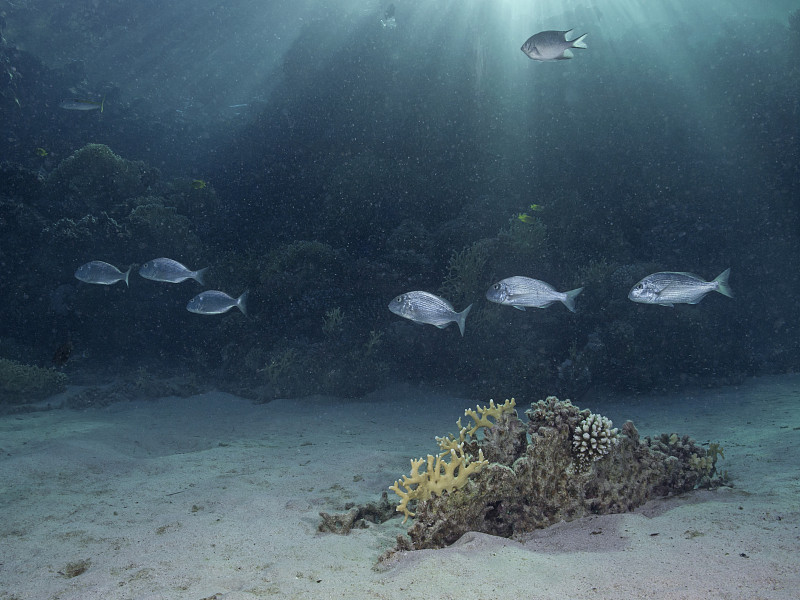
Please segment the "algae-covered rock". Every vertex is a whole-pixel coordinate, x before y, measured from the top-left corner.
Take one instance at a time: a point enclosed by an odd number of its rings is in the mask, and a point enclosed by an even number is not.
[[[0,359],[0,404],[20,404],[43,399],[65,390],[67,379],[66,375],[53,369],[46,369],[30,365],[26,365],[7,359]]]
[[[128,216],[129,229],[138,246],[148,248],[151,254],[158,254],[195,257],[202,253],[202,243],[193,231],[192,223],[185,215],[179,214],[176,208],[171,206],[166,206],[161,198],[152,196],[137,198],[131,201],[135,206]]]
[[[81,218],[62,218],[43,227],[41,231],[42,240],[47,248],[58,248],[62,256],[78,256],[95,252],[102,252],[104,249],[118,247],[121,243],[130,239],[130,234],[123,225],[111,217],[105,212],[101,212],[97,215],[86,215]]]
[[[129,161],[117,155],[107,146],[100,144],[88,144],[63,160],[48,177],[45,185],[46,191],[47,205],[41,208],[57,212],[60,216],[75,217],[81,218],[88,213],[93,214],[104,210],[108,211],[128,199],[145,194],[148,189],[158,178],[158,171],[148,167],[141,161]]]

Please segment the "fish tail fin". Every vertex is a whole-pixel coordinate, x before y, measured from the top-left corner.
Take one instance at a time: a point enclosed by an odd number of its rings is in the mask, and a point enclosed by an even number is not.
[[[730,268],[728,268],[713,280],[717,285],[716,291],[726,296],[733,298],[734,296],[733,292],[729,285],[728,281],[730,273]]]
[[[471,303],[468,307],[459,313],[457,313],[457,323],[462,337],[464,336],[465,326],[465,322],[467,317],[473,306]]]
[[[129,287],[129,276],[132,270],[134,265],[130,265],[128,269],[124,274],[125,275],[124,280],[127,286]]]
[[[205,274],[208,269],[208,267],[195,271],[194,278],[199,284],[204,285],[205,285],[204,278]]]
[[[237,300],[236,305],[243,314],[247,317],[246,301],[250,290],[246,290]]]
[[[582,287],[565,292],[566,297],[562,301],[565,306],[572,312],[576,312],[575,300],[578,295],[582,292],[584,288]]]
[[[586,33],[571,41],[572,47],[574,48],[587,49],[587,46],[584,40],[588,33]]]

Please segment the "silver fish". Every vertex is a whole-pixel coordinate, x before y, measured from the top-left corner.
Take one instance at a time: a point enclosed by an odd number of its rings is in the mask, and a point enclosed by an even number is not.
[[[196,271],[190,270],[182,264],[174,260],[167,258],[158,258],[147,262],[142,265],[139,270],[139,274],[144,278],[160,282],[179,283],[189,279],[195,279],[199,284],[204,284],[203,277],[207,267]]]
[[[103,112],[105,98],[100,102],[91,101],[87,100],[71,99],[64,100],[59,103],[59,107],[66,110],[83,111],[87,111],[98,110]]]
[[[575,312],[575,299],[582,291],[583,287],[565,292],[559,292],[549,284],[539,280],[521,276],[515,276],[502,280],[491,287],[486,294],[486,298],[491,301],[500,304],[512,306],[520,310],[525,310],[525,307],[545,308],[557,301],[562,302],[571,312]]]
[[[544,62],[549,61],[564,60],[573,58],[572,48],[586,49],[587,47],[583,40],[589,33],[584,34],[573,40],[567,40],[565,36],[572,31],[572,29],[565,31],[542,31],[532,36],[522,45],[521,50],[531,59]]]
[[[112,285],[119,281],[123,281],[129,286],[128,278],[132,267],[124,273],[111,264],[101,261],[91,261],[79,267],[75,273],[75,277],[81,281],[92,284],[108,285]]]
[[[727,269],[711,281],[706,281],[694,274],[681,272],[660,272],[649,275],[636,284],[629,293],[628,298],[635,302],[649,304],[656,304],[670,307],[677,303],[698,304],[710,291],[716,291],[728,297],[733,297],[733,293],[728,283],[730,269]]]
[[[439,328],[445,328],[452,322],[457,323],[462,336],[464,335],[465,321],[472,307],[472,303],[461,312],[456,312],[451,304],[447,301],[430,293],[422,291],[413,291],[399,295],[389,303],[388,308],[393,313],[418,323],[431,324]]]
[[[247,290],[238,298],[234,298],[223,292],[216,290],[209,290],[201,293],[191,299],[187,305],[187,310],[194,313],[207,315],[214,314],[221,314],[226,312],[235,306],[246,316],[246,301],[248,294]]]

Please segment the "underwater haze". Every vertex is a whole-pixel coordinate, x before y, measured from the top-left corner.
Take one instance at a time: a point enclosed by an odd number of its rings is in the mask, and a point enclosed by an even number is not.
[[[39,1],[0,1],[0,290],[0,357],[8,369],[26,369],[42,397],[68,383],[90,385],[116,378],[118,395],[188,393],[215,387],[260,400],[320,393],[355,397],[400,380],[445,386],[477,397],[511,395],[578,397],[594,389],[636,392],[741,382],[747,376],[796,372],[800,363],[800,274],[800,11],[793,0],[759,3],[723,0],[649,3],[626,0],[588,1],[269,2]],[[675,288],[649,303],[628,299],[636,283],[658,273],[694,273],[694,288],[674,302],[663,301]],[[557,297],[500,304],[486,296],[492,286],[509,277],[536,278],[552,295],[579,289],[566,304]],[[568,32],[567,41],[587,35],[570,60],[535,61],[520,50],[528,38],[542,31]],[[416,290],[443,298],[436,315],[396,314],[387,308],[394,298]],[[141,277],[139,267],[161,256],[180,263],[167,278]],[[193,298],[210,291],[220,292],[213,310],[186,310]],[[103,281],[75,278],[78,268],[99,260]],[[31,398],[9,383],[2,403],[19,404]],[[207,269],[201,279],[179,275]]]

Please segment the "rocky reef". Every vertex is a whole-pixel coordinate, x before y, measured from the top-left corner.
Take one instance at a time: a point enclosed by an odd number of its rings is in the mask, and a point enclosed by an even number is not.
[[[66,388],[67,376],[54,369],[47,369],[20,363],[16,361],[0,358],[0,404],[19,404],[43,399],[62,391]]]
[[[438,548],[452,544],[469,530],[511,538],[565,520],[573,520],[587,515],[628,512],[654,498],[683,493],[699,488],[714,488],[725,482],[716,469],[717,459],[723,451],[716,443],[704,448],[687,436],[667,434],[653,438],[641,438],[632,421],[627,421],[618,432],[608,419],[551,396],[534,404],[526,412],[527,424],[517,416],[513,401],[465,412],[473,421],[472,427],[462,427],[459,419],[459,435],[438,439],[440,447],[461,464],[482,465],[470,470],[469,476],[456,479],[454,467],[428,476],[418,471],[423,461],[412,461],[412,476],[404,478],[405,492],[396,483],[392,488],[402,498],[397,510],[410,516],[409,503],[416,504],[413,523],[406,536],[400,536],[396,550]],[[437,461],[429,458],[428,464],[437,470]]]

